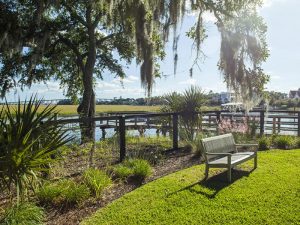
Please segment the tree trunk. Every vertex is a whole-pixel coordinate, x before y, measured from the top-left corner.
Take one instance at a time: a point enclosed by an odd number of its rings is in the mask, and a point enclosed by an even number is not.
[[[87,120],[88,119],[92,119],[95,115],[95,96],[93,88],[89,88],[85,88],[82,100],[77,110],[80,118],[85,119],[81,124],[80,122],[81,136],[81,143],[84,143],[94,141],[95,135],[95,122]]]
[[[95,115],[95,94],[93,88],[93,77],[94,69],[96,61],[96,48],[95,27],[91,21],[91,13],[90,15],[91,10],[89,9],[87,12],[88,32],[89,44],[87,60],[84,67],[83,76],[83,85],[84,89],[83,96],[82,100],[77,110],[79,114],[80,118],[86,119],[84,118],[92,119]],[[89,121],[85,121],[80,124],[81,132],[81,142],[84,143],[92,141],[95,142],[95,122]]]

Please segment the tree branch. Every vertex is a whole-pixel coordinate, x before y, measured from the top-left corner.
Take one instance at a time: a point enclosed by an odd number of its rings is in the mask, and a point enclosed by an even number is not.
[[[93,23],[93,26],[96,28],[99,22],[102,15],[100,11],[95,17],[95,19]]]
[[[73,51],[77,58],[76,64],[80,67],[83,72],[84,70],[84,66],[81,54],[80,53],[76,46],[67,38],[64,37],[60,34],[58,34],[59,40],[63,43]]]
[[[97,46],[101,45],[102,43],[109,39],[111,39],[120,34],[124,32],[119,32],[117,33],[113,33],[106,36],[98,40],[97,39],[96,45],[97,43]]]
[[[86,21],[81,17],[80,17],[74,9],[67,4],[63,2],[61,4],[68,10],[72,18],[76,19],[79,22],[84,26],[87,27],[88,25]]]

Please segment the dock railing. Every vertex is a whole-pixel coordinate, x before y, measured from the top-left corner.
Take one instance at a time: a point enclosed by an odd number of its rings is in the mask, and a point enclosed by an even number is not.
[[[146,129],[156,129],[158,135],[160,132],[164,135],[168,132],[173,141],[173,149],[178,149],[179,132],[181,128],[179,123],[182,112],[172,112],[170,113],[151,113],[131,114],[127,114],[111,116],[105,116],[90,118],[81,118],[59,119],[57,121],[58,123],[69,127],[75,124],[79,128],[79,124],[85,121],[88,122],[96,121],[96,129],[100,129],[102,134],[101,138],[106,139],[106,129],[113,128],[119,137],[119,160],[122,161],[126,158],[126,130],[138,130],[141,136]],[[237,123],[241,122],[243,118],[247,118],[247,121],[251,121],[256,126],[255,133],[260,135],[279,134],[287,135],[287,134],[300,136],[300,111],[274,110],[266,111],[254,110],[246,113],[245,111],[236,112],[224,111],[209,111],[195,112],[195,114],[201,114],[202,118],[202,126],[201,131],[204,132],[219,133],[219,129],[218,125],[221,120],[228,119]],[[166,118],[163,123],[161,118]]]

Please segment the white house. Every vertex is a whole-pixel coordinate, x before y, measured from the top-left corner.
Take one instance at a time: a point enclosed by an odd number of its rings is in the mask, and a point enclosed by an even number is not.
[[[292,99],[299,99],[300,97],[300,88],[297,90],[291,90],[289,93],[289,98]]]

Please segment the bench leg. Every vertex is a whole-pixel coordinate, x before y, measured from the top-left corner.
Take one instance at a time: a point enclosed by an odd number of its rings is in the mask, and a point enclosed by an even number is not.
[[[205,181],[208,177],[209,170],[209,166],[207,165],[206,164],[205,171],[205,175],[204,179]]]
[[[258,168],[257,167],[257,153],[256,156],[254,158],[254,169]]]
[[[232,178],[231,174],[232,170],[231,172],[231,167],[228,167],[227,176],[228,182],[231,183]]]

